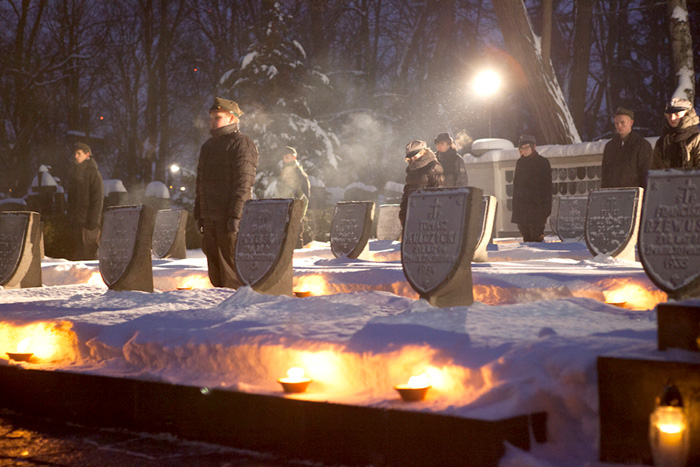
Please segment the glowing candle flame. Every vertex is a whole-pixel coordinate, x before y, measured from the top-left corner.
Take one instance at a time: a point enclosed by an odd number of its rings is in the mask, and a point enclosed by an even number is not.
[[[29,346],[30,341],[30,337],[28,337],[18,343],[17,348],[17,352],[20,353],[27,353]]]
[[[306,371],[302,368],[298,367],[292,367],[287,370],[288,381],[300,381],[306,379],[304,376]]]
[[[659,430],[660,431],[666,433],[679,433],[683,430],[683,426],[676,424],[661,424],[657,426]]]
[[[416,376],[412,376],[410,377],[406,386],[410,388],[422,388],[430,386],[430,381],[427,374],[423,373],[423,374]]]

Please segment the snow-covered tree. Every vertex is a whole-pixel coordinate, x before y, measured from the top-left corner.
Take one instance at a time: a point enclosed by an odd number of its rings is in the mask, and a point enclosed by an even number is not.
[[[254,39],[240,63],[240,67],[226,72],[220,82],[223,95],[237,100],[246,114],[243,119],[244,131],[255,140],[259,151],[258,181],[255,192],[260,196],[276,175],[284,146],[293,146],[298,152],[300,161],[310,174],[319,174],[326,166],[337,167],[339,160],[336,150],[339,144],[338,138],[328,126],[317,119],[314,110],[314,103],[329,98],[332,91],[327,77],[316,68],[308,65],[306,54],[302,45],[291,37],[288,25],[292,20],[291,16],[283,12],[279,3],[266,2],[262,17],[262,23],[251,27],[251,35]]]
[[[688,20],[687,4],[686,0],[668,0],[668,7],[670,32],[674,70],[678,79],[678,85],[672,97],[684,98],[693,102],[695,95],[695,82],[692,39],[690,27]]]

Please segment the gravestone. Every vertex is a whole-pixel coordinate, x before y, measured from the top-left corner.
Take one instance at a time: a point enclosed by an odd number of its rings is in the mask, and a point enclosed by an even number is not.
[[[148,205],[137,205],[133,206],[111,207],[106,210],[104,217],[100,247],[98,253],[100,272],[105,283],[111,290],[135,290],[153,292],[153,278],[151,258],[151,251],[156,211]]]
[[[497,204],[497,200],[495,196],[485,195],[482,197],[481,208],[481,233],[476,245],[473,260],[475,262],[485,262],[488,260],[487,247],[491,240],[496,213]]]
[[[402,233],[402,229],[399,217],[400,205],[398,204],[385,204],[380,206],[378,215],[377,232],[377,240],[389,240],[393,241],[399,239]]]
[[[187,221],[187,211],[183,210],[159,210],[156,214],[153,236],[153,251],[158,258],[169,258],[186,259],[185,229]]]
[[[557,225],[559,208],[560,200],[558,196],[553,196],[552,203],[552,208],[549,220],[550,227],[552,231],[555,235],[558,235],[558,230]]]
[[[557,221],[557,234],[562,242],[577,242],[583,239],[585,231],[586,213],[588,200],[588,196],[561,196],[559,202],[559,207]]]
[[[473,303],[471,264],[482,223],[481,209],[482,199],[482,190],[474,187],[419,190],[411,194],[408,201],[406,219],[401,248],[402,266],[408,282],[419,295],[434,306],[445,307],[468,305]]]
[[[594,256],[602,254],[635,262],[635,249],[640,221],[642,188],[615,188],[592,191],[589,195],[585,227],[585,240],[589,250]]]
[[[283,199],[262,199],[246,201],[244,208],[235,250],[235,263],[238,275],[244,284],[251,286],[256,292],[274,295],[293,295],[293,270],[292,265],[293,253],[300,231],[303,212],[303,204],[301,200]]]
[[[648,276],[656,286],[663,290],[674,300],[700,296],[700,170],[664,170],[648,172],[647,189],[644,198],[638,248],[641,262]]]
[[[370,237],[373,217],[374,203],[370,201],[359,201],[357,202],[340,202],[336,204],[330,230],[330,243],[332,252],[336,258],[343,257],[351,259],[369,259],[368,241]]]
[[[0,216],[0,286],[7,289],[35,287],[42,287],[40,240],[41,236],[40,217],[39,213],[26,211],[1,211]]]

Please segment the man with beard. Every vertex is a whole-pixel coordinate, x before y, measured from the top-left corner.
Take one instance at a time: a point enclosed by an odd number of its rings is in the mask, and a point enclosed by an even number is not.
[[[688,99],[674,98],[667,103],[664,113],[665,117],[663,121],[662,133],[655,146],[650,167],[652,170],[668,168],[700,168],[700,130],[698,129],[699,119],[692,104]]]
[[[414,140],[407,144],[405,159],[408,165],[406,172],[406,180],[403,192],[402,200],[400,206],[399,217],[402,227],[405,226],[406,215],[409,195],[419,189],[426,188],[440,188],[444,186],[444,179],[443,168],[436,156],[427,146],[426,141]]]
[[[67,206],[68,220],[70,225],[73,250],[71,260],[89,260],[96,259],[99,243],[101,218],[104,199],[103,180],[96,163],[92,157],[91,149],[86,143],[79,142],[74,145],[74,157],[76,164],[69,174],[67,192]]]
[[[535,136],[524,135],[519,138],[518,147],[520,157],[517,161],[513,183],[512,222],[516,224],[525,242],[542,242],[544,237],[544,229],[546,221],[551,213],[552,199],[551,165],[547,159],[537,153]]]
[[[634,122],[634,112],[619,106],[614,114],[615,136],[605,145],[601,169],[602,169],[601,188],[632,187],[646,187],[646,176],[652,152],[652,148],[649,142],[632,129]]]
[[[457,153],[453,138],[447,133],[440,133],[434,140],[437,152],[436,155],[438,160],[443,167],[445,181],[444,182],[444,187],[466,187],[468,183],[468,178],[464,162],[461,156]]]
[[[207,258],[209,279],[214,287],[239,288],[242,284],[236,272],[234,261],[235,245],[245,202],[252,197],[252,188],[255,180],[258,158],[257,148],[250,138],[239,131],[239,119],[243,114],[236,102],[217,97],[209,111],[211,137],[201,147],[197,171],[194,216],[197,227],[203,235],[203,243],[202,248]]]

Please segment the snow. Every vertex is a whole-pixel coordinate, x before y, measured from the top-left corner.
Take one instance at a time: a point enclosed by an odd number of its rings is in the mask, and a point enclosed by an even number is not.
[[[145,192],[145,196],[150,197],[166,199],[170,198],[170,194],[167,186],[163,182],[157,181],[151,181],[147,186]]]
[[[127,192],[127,191],[122,181],[118,179],[108,179],[103,181],[103,185],[104,195],[106,197],[113,192]]]
[[[308,400],[493,419],[540,411],[548,412],[548,443],[534,445],[529,454],[510,447],[500,465],[546,465],[581,466],[598,462],[598,414],[596,357],[606,355],[698,361],[700,357],[685,351],[657,352],[655,306],[667,297],[652,285],[640,263],[600,256],[592,257],[582,242],[562,243],[548,237],[546,243],[532,244],[504,238],[489,246],[489,262],[472,264],[474,305],[436,309],[417,297],[404,278],[398,241],[371,241],[369,261],[334,258],[328,244],[315,242],[294,252],[294,290],[311,290],[313,295],[306,298],[261,295],[246,287],[236,290],[211,288],[207,277],[206,260],[200,250],[189,250],[185,260],[153,259],[155,293],[109,291],[101,281],[97,261],[74,262],[49,258],[42,260],[43,287],[0,291],[0,364],[132,378],[283,396],[277,381],[291,366],[301,366],[314,381],[306,394],[293,396]],[[402,404],[392,386],[425,372],[433,385],[424,403]],[[33,339],[32,352],[45,358],[35,363],[10,362],[3,356],[28,335]],[[624,294],[625,308],[607,304],[617,294]],[[187,283],[193,290],[176,290]]]

